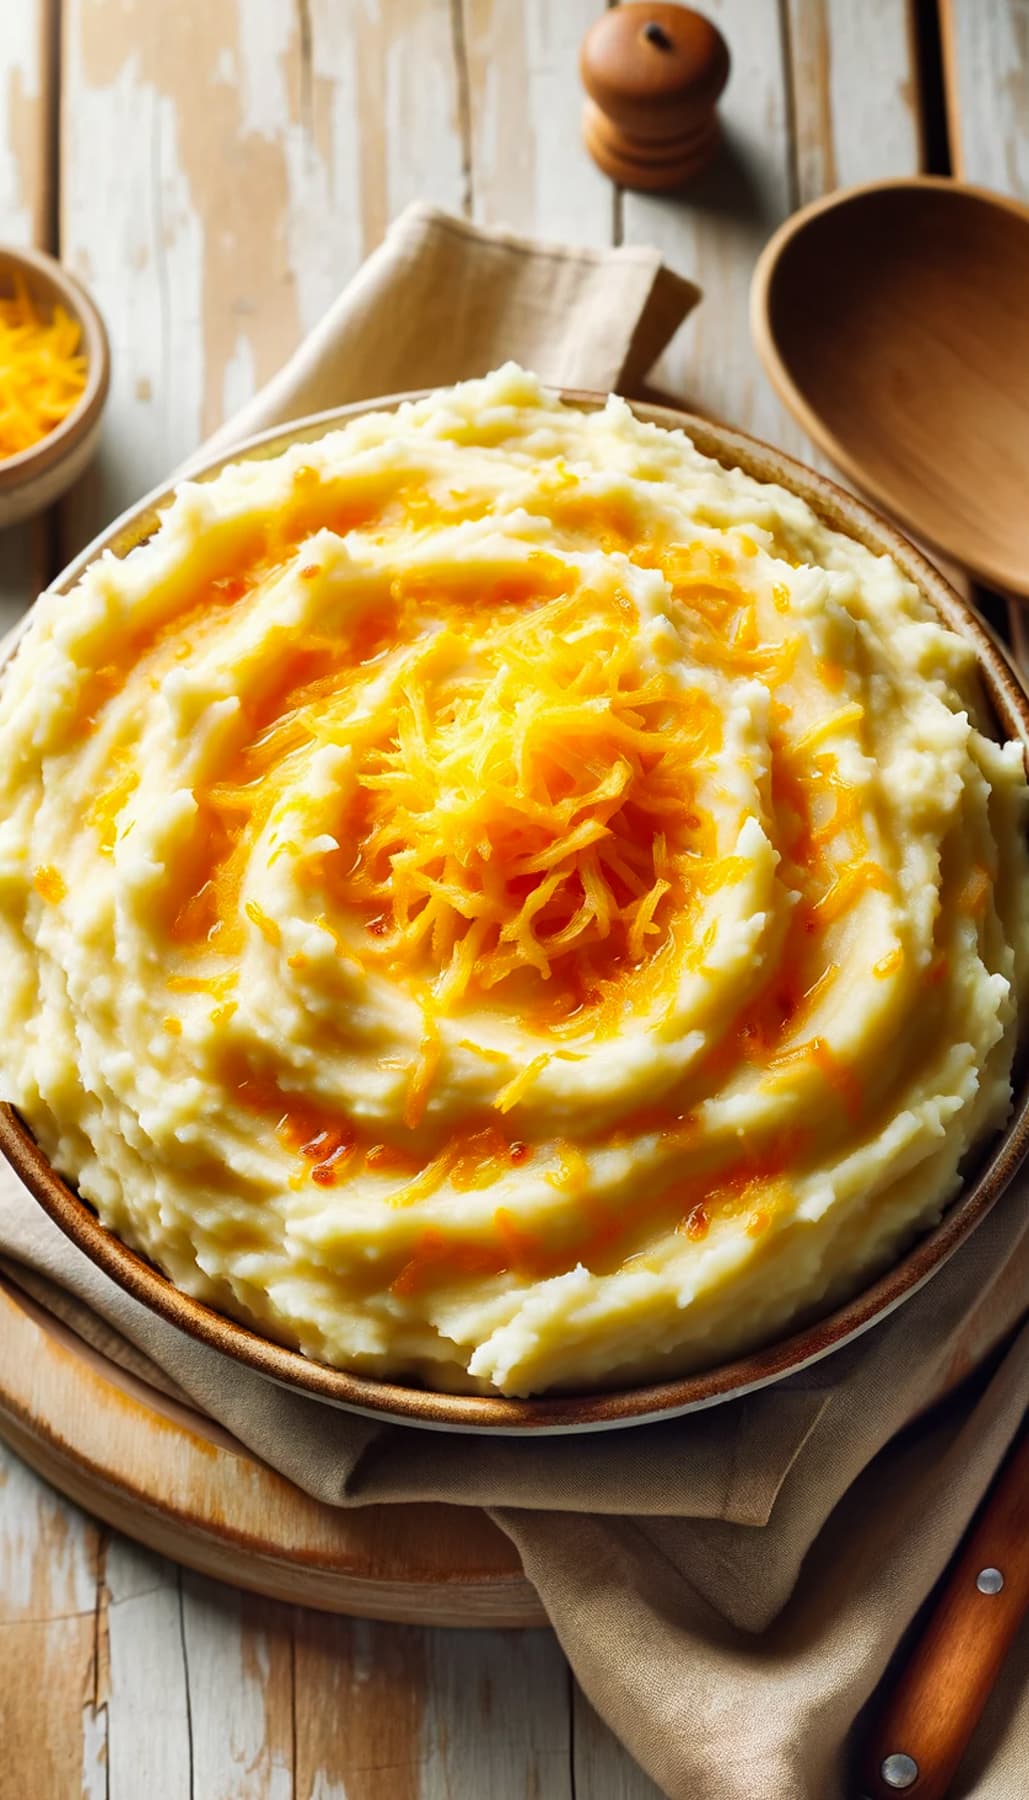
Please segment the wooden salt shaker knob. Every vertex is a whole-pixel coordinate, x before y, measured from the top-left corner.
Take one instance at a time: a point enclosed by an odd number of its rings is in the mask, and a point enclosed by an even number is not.
[[[580,73],[588,95],[583,117],[583,134],[587,149],[604,172],[624,187],[656,191],[677,188],[706,166],[717,148],[719,129],[715,107],[728,78],[730,59],[726,42],[714,25],[699,13],[680,5],[632,0],[607,10],[585,35],[580,51]]]

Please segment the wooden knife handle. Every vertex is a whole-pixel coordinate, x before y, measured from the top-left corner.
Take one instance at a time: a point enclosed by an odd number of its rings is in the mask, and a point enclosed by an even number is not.
[[[994,1485],[971,1533],[946,1576],[927,1625],[881,1714],[875,1721],[861,1759],[858,1793],[866,1800],[943,1800],[1029,1604],[1029,1431],[1023,1431]]]

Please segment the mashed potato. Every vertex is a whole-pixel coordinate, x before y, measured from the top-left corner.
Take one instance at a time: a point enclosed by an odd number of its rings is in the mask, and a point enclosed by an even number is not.
[[[0,1083],[49,1154],[113,1229],[190,1293],[317,1358],[354,1370],[516,1395],[675,1373],[768,1339],[881,1268],[956,1192],[960,1159],[1004,1120],[1028,954],[1022,749],[992,740],[971,653],[894,566],[820,523],[801,499],[706,460],[683,435],[637,422],[620,400],[591,415],[564,408],[511,368],[181,489],[149,544],[94,564],[69,597],[44,599],[3,683],[0,722]]]

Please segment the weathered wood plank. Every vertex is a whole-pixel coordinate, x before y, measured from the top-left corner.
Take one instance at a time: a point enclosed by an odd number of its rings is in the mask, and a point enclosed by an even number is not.
[[[546,1800],[571,1800],[567,1670],[555,1640],[546,1632],[505,1633],[432,1631],[301,1614],[296,1636],[296,1796],[321,1800],[461,1800],[521,1800],[524,1795],[546,1796]]]
[[[97,1626],[97,1582],[102,1540],[98,1528],[48,1489],[0,1443],[0,1740],[4,1749],[0,1790],[13,1796],[47,1796],[47,1800],[77,1800],[104,1794],[106,1722],[102,1647]]]
[[[194,1794],[204,1800],[293,1800],[293,1610],[184,1571],[182,1576],[183,1644],[189,1684]]]
[[[4,1755],[4,1780],[13,1795],[51,1794],[55,1800],[93,1800],[106,1793],[105,1663],[98,1628],[97,1592],[103,1540],[99,1527],[49,1490],[0,1443],[0,1732]],[[5,10],[0,41],[0,237],[7,242],[53,248],[49,241],[55,171],[51,166],[52,36],[57,14],[53,0],[21,0]],[[12,625],[47,578],[50,553],[49,521],[39,520],[0,534],[0,637]]]
[[[1023,199],[1029,198],[1029,4],[1024,0],[939,0],[952,160],[955,175]]]
[[[201,6],[124,7],[119,0],[65,0],[61,235],[69,265],[91,283],[111,334],[114,370],[103,443],[96,470],[65,514],[65,548],[70,551],[166,474],[283,362],[404,204],[418,194],[460,208],[465,176],[448,0],[393,0],[343,9],[326,0],[288,7],[279,0],[213,0]]]
[[[421,1800],[421,1733],[425,1702],[429,1634],[410,1627],[372,1624],[303,1612],[297,1616],[295,1659],[295,1794],[315,1800],[405,1800]]]
[[[773,395],[750,342],[748,315],[750,278],[760,248],[797,202],[809,200],[837,185],[919,167],[920,139],[914,107],[915,63],[907,0],[881,0],[874,6],[854,8],[839,0],[713,0],[707,9],[727,37],[734,62],[720,109],[726,138],[718,161],[677,199],[624,194],[623,212],[625,240],[657,242],[669,262],[699,283],[705,296],[655,371],[655,385],[684,396],[690,404],[779,444],[810,461],[818,461],[803,433]]]
[[[549,1800],[572,1800],[569,1737],[570,1680],[563,1655],[550,1632],[485,1633],[433,1632],[428,1645],[428,1677],[422,1741],[424,1769],[420,1800],[475,1800],[488,1794],[491,1800],[522,1800],[522,1796],[539,1794]]]
[[[916,173],[925,165],[922,114],[915,37],[914,0],[871,0],[859,9],[847,5],[845,0],[787,0],[789,64],[791,73],[798,200],[805,204],[838,186]],[[806,444],[805,459],[838,480],[844,479],[819,449]],[[964,573],[936,556],[945,576],[967,597],[971,590]]]
[[[842,0],[785,0],[786,52],[793,127],[794,189],[797,205],[805,205],[842,186],[916,172],[923,166],[924,150],[915,36],[914,0],[873,0],[857,9]],[[802,459],[848,485],[827,457],[800,434]]]
[[[52,0],[19,0],[19,4],[6,10],[0,44],[0,226],[5,241],[16,244],[45,246],[49,230],[51,207],[49,153],[50,82],[52,73],[49,56],[50,40],[55,15]]]
[[[654,382],[701,411],[794,449],[801,448],[803,436],[782,411],[762,373],[748,333],[749,276],[764,241],[791,208],[794,182],[790,142],[790,112],[778,0],[711,0],[705,9],[723,31],[732,53],[732,74],[720,107],[725,137],[718,159],[677,198],[625,193],[622,210],[625,241],[654,243],[672,266],[698,283],[705,296],[658,364]]]
[[[786,0],[798,204],[805,204],[838,187],[915,171],[923,163],[919,100],[915,67],[912,12],[907,0],[866,0],[857,8],[848,0]]]
[[[4,9],[0,43],[0,242],[53,249],[49,241],[53,178],[50,154],[51,81],[50,34],[56,0],[18,0]],[[39,519],[0,533],[0,638],[11,627],[47,579],[49,558],[49,523]]]
[[[115,1534],[108,1543],[105,1582],[101,1590],[101,1610],[109,1657],[108,1732],[108,1800],[190,1800],[193,1795],[190,1693],[180,1590],[180,1573],[174,1565]]]
[[[155,1553],[229,1584],[242,1580],[285,1603],[442,1625],[482,1624],[495,1628],[541,1624],[540,1609],[508,1538],[481,1513],[458,1508],[403,1505],[345,1511],[318,1503],[252,1458],[220,1427],[111,1362],[9,1283],[0,1279],[0,1432],[31,1466],[112,1528],[138,1537]]]
[[[615,191],[587,154],[580,138],[582,96],[578,73],[578,49],[585,31],[605,9],[604,0],[525,0],[517,6],[506,0],[462,0],[470,121],[472,210],[476,220],[567,242],[606,246],[613,239]]]
[[[1029,199],[1029,4],[1024,0],[939,0],[949,141],[954,175],[997,190],[1024,201]],[[1024,604],[1009,598],[1005,602],[1009,638],[1017,664],[1029,677],[1029,635]]]

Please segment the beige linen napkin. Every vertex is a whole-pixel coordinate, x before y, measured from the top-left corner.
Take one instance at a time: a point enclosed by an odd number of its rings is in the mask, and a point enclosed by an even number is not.
[[[909,1425],[945,1385],[969,1319],[985,1305],[1014,1330],[1025,1303],[1008,1270],[1029,1248],[1025,1186],[1013,1188],[954,1259],[895,1315],[845,1350],[774,1388],[678,1421],[619,1433],[532,1441],[438,1435],[382,1425],[289,1393],[182,1336],[134,1302],[72,1248],[5,1168],[0,1169],[0,1248],[33,1291],[107,1352],[187,1395],[265,1459],[324,1502],[349,1505],[430,1499],[485,1506],[516,1543],[587,1694],[667,1793],[682,1800],[844,1800],[849,1732],[906,1626],[949,1558],[1017,1428],[1029,1393],[1029,1328],[1014,1336],[990,1370],[943,1410]],[[566,251],[523,243],[418,207],[410,209],[284,371],[218,437],[219,448],[245,433],[348,400],[477,374],[513,355],[565,385],[615,386],[639,379],[697,296],[649,251]],[[986,1800],[1014,1800],[1023,1793],[1029,1730],[1025,1646],[1013,1660],[974,1744],[965,1792]]]
[[[698,288],[663,265],[656,251],[634,245],[605,250],[551,246],[498,231],[485,231],[419,202],[409,207],[283,369],[203,446],[207,456],[267,427],[342,404],[440,385],[484,374],[506,360],[515,360],[553,385],[631,392],[638,386],[699,296]]]

